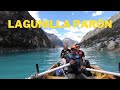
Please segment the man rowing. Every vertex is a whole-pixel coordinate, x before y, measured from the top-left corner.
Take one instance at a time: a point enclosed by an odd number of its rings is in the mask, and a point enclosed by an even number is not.
[[[92,68],[90,66],[90,62],[89,61],[85,59],[85,55],[83,51],[80,49],[80,45],[79,44],[75,44],[76,48],[76,53],[79,54],[80,58],[81,57],[83,65],[87,68]],[[83,68],[82,73],[88,76],[91,76],[93,74],[89,71],[87,71],[84,69]]]
[[[69,62],[71,64],[68,69],[67,73],[68,79],[86,79],[86,76],[82,74],[81,69],[85,69],[86,68],[82,65],[83,63],[82,62],[82,58],[80,57],[78,53],[76,53],[77,49],[76,46],[72,46],[71,48],[71,52],[69,54],[69,60],[66,62]]]

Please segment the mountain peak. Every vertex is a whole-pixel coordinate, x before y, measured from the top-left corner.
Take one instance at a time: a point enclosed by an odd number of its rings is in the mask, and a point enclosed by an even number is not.
[[[70,47],[75,44],[78,43],[78,42],[69,38],[65,38],[61,41],[64,43],[67,43],[69,47]]]
[[[57,35],[45,32],[45,33],[51,42],[53,46],[58,46],[56,47],[61,46],[59,47],[63,46],[63,42],[57,37]]]

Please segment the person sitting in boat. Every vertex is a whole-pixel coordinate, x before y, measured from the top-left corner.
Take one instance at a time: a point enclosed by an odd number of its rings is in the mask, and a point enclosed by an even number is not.
[[[81,57],[83,62],[85,62],[85,55],[83,51],[81,50],[80,49],[80,45],[79,44],[75,44],[77,52],[80,56]]]
[[[70,49],[68,49],[68,46],[65,42],[64,47],[64,48],[61,52],[61,56],[60,54],[61,59],[64,58],[66,59],[66,56],[70,53]]]
[[[75,44],[76,48],[76,53],[79,54],[79,55],[82,59],[83,64],[86,68],[90,68],[90,62],[89,61],[85,59],[85,55],[83,51],[81,50],[80,49],[80,45],[79,44]],[[85,71],[87,70],[83,69],[82,73],[88,76],[91,76],[93,74],[89,71]]]
[[[85,74],[84,76],[81,72],[81,69],[85,69],[86,68],[82,65],[83,63],[82,64],[82,59],[79,55],[79,54],[76,53],[77,49],[76,46],[72,46],[71,49],[71,53],[69,55],[69,63],[71,64],[68,69],[67,73],[68,79],[86,79]]]
[[[64,49],[62,50],[60,55],[61,59],[60,61],[64,63],[61,65],[68,63],[67,60],[69,59],[68,56],[69,52],[70,54],[70,49],[68,49],[68,46],[65,42],[64,47]]]

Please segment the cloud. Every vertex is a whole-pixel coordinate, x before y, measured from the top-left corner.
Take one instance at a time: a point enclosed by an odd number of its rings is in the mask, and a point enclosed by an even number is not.
[[[44,18],[43,18],[43,20],[48,20]]]
[[[71,14],[74,15],[74,13]]]
[[[92,12],[92,16],[98,16],[103,14],[103,11],[97,11],[93,13]]]
[[[28,11],[32,17],[36,20],[41,20],[39,16],[39,11]]]
[[[80,30],[77,26],[75,29],[72,25],[70,28],[65,28],[63,29],[71,32],[80,32]]]
[[[80,28],[81,24],[80,23],[79,27],[74,28],[72,25],[70,28],[64,28],[64,30],[69,31],[63,35],[63,38],[66,38],[67,37],[77,41],[80,42],[83,36],[90,31],[94,30],[96,28],[87,28],[83,27],[85,28]]]
[[[59,25],[62,26],[64,23],[64,21],[59,21]]]
[[[60,38],[61,38],[61,34],[59,33],[58,32],[56,29],[45,29],[44,31],[51,34],[54,34]]]
[[[63,40],[65,38],[69,38],[76,41],[80,42],[84,34],[83,34],[80,32],[75,32],[69,31],[66,33],[62,35],[55,29],[45,29],[44,31],[51,34],[56,34],[54,35],[58,36],[59,39]]]
[[[74,27],[72,26],[69,28],[64,28],[64,30],[65,30],[76,33],[76,32],[80,33],[85,34],[90,31],[96,28],[85,28],[87,27],[80,28],[82,24],[83,23],[79,24],[79,26],[78,27]],[[87,21],[88,26],[89,25],[89,21]]]
[[[86,33],[95,29],[96,28],[87,28],[83,27],[85,28],[80,28],[81,33],[85,35]]]
[[[68,32],[64,34],[62,38],[61,36],[61,39],[68,38],[69,38],[76,41],[80,42],[82,38],[81,36],[83,35],[80,33]]]
[[[112,17],[108,17],[107,20],[108,20]]]

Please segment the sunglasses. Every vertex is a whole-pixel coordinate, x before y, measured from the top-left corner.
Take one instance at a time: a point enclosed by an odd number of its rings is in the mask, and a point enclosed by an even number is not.
[[[73,51],[75,51],[75,49],[73,48],[70,49]]]

